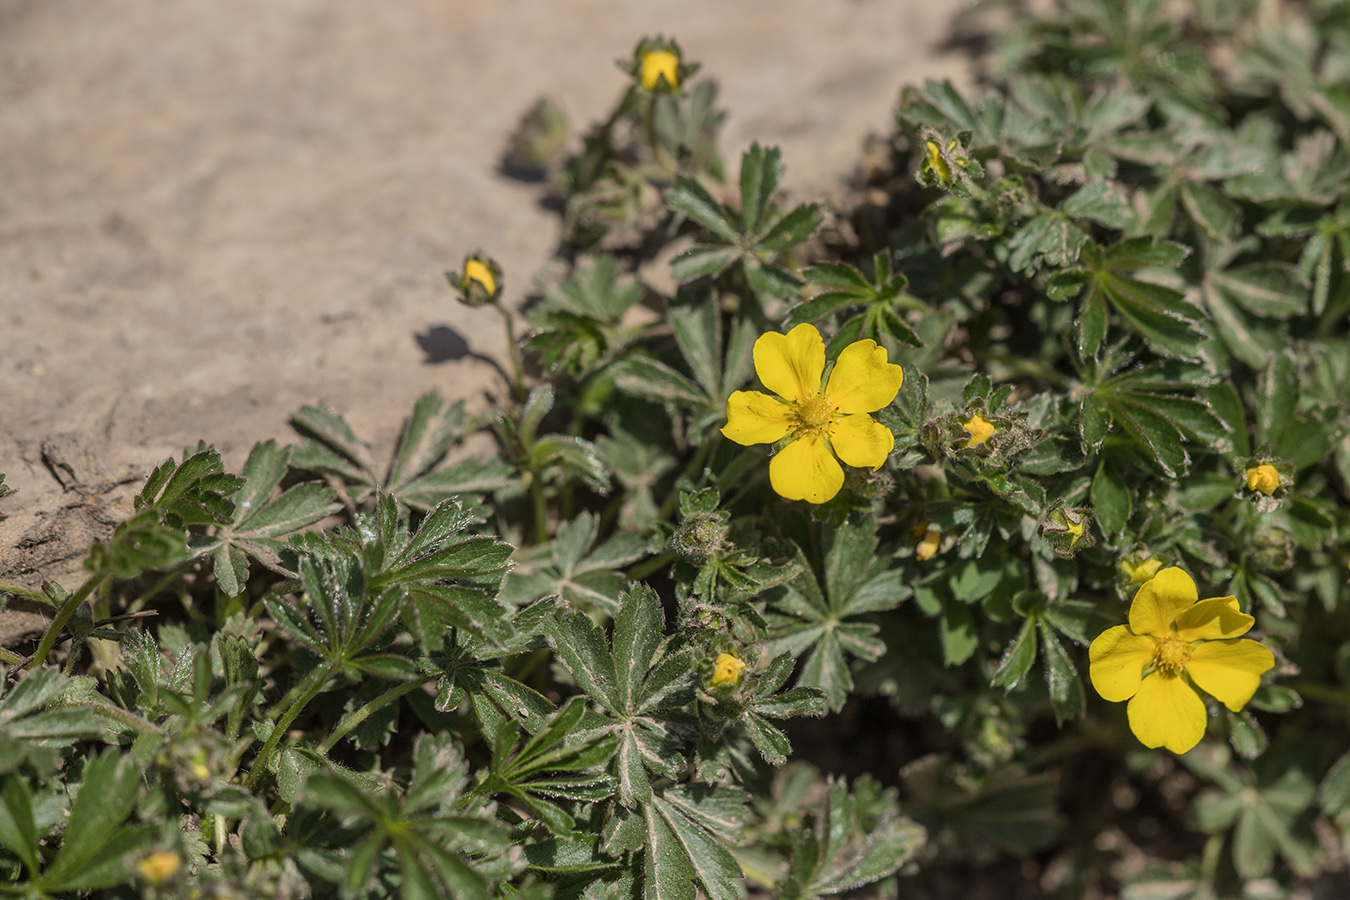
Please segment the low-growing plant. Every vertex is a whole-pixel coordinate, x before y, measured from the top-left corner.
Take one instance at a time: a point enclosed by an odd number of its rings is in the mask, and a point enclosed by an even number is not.
[[[779,151],[751,146],[729,184],[716,151],[716,91],[672,40],[643,40],[623,66],[631,82],[613,112],[567,154],[564,116],[541,102],[511,140],[506,168],[547,180],[564,210],[561,276],[540,284],[517,342],[509,273],[479,251],[448,277],[463,302],[501,310],[513,353],[496,406],[477,417],[429,392],[416,403],[385,466],[336,411],[309,406],[294,416],[299,445],[258,444],[235,476],[210,446],[191,448],[153,471],[126,523],[88,553],[82,585],[0,583],[11,601],[49,610],[50,626],[30,647],[0,650],[0,894],[14,896],[612,898],[931,896],[980,877],[1013,896],[1270,897],[1345,884],[1343,849],[1350,845],[1349,608],[1350,316],[1350,15],[1336,2],[1160,4],[1151,0],[1064,0],[1049,17],[1012,4],[984,87],[965,93],[944,82],[903,91],[884,163],[870,166],[854,206],[832,210],[785,200]],[[455,449],[478,431],[494,437],[496,453],[468,458]],[[650,266],[672,256],[666,293]]]

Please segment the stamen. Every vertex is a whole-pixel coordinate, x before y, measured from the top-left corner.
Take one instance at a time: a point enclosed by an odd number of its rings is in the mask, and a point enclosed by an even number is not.
[[[1191,658],[1193,650],[1192,645],[1174,634],[1170,634],[1158,640],[1153,660],[1156,669],[1166,675],[1177,675],[1183,670]]]
[[[796,416],[800,430],[808,432],[818,432],[829,426],[837,416],[837,408],[829,402],[823,394],[817,393],[805,401],[796,405]]]

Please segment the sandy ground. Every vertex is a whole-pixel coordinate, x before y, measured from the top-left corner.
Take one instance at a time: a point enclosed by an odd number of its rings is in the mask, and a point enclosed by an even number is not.
[[[847,179],[868,131],[885,131],[899,86],[932,77],[965,78],[966,61],[940,49],[959,5],[919,0],[405,0],[375,3],[353,0],[0,0],[0,471],[19,493],[0,502],[0,575],[31,584],[55,575],[75,587],[71,567],[128,509],[127,501],[154,465],[200,439],[215,444],[235,471],[254,442],[272,437],[295,442],[286,419],[303,404],[325,403],[342,412],[384,457],[413,399],[429,389],[479,402],[505,341],[492,313],[458,306],[441,273],[480,247],[498,259],[507,271],[508,299],[517,303],[556,247],[557,219],[538,204],[542,189],[497,175],[500,151],[520,115],[540,94],[555,97],[572,116],[574,131],[604,113],[626,85],[615,64],[643,35],[671,35],[719,81],[730,118],[721,145],[729,162],[754,140],[783,147],[789,188],[800,199],[819,198]]]

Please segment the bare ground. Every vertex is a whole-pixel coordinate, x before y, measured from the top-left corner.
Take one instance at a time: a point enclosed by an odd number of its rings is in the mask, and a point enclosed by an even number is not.
[[[575,130],[601,115],[623,90],[626,78],[614,65],[643,35],[671,35],[721,83],[730,118],[721,147],[730,161],[754,140],[783,147],[790,191],[805,199],[826,196],[847,180],[868,131],[886,131],[898,86],[932,77],[966,78],[966,62],[940,50],[957,6],[920,0],[685,0],[670,4],[620,0],[401,0],[381,5],[347,0],[111,0],[0,0],[0,450],[0,471],[17,494],[0,502],[0,575],[35,586],[43,578],[69,579],[91,542],[109,534],[152,466],[202,439],[219,447],[233,471],[259,439],[294,440],[286,419],[303,404],[327,403],[384,453],[414,397],[432,388],[479,405],[496,377],[488,360],[504,358],[504,335],[490,310],[469,310],[455,303],[441,273],[480,247],[504,264],[510,300],[517,303],[556,247],[557,219],[539,204],[541,190],[497,175],[499,155],[518,117],[539,95],[552,95],[570,112]],[[0,642],[42,622],[0,612]]]

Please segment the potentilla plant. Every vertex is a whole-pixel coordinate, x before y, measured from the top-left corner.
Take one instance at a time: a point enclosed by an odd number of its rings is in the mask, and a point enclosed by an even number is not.
[[[1350,843],[1350,603],[1350,392],[1347,96],[1337,78],[1350,67],[1350,23],[1333,3],[1201,5],[1066,0],[1047,18],[1021,14],[997,38],[986,88],[968,94],[937,82],[903,92],[886,164],[872,164],[857,206],[826,211],[785,197],[781,153],[752,145],[729,184],[716,150],[715,88],[673,39],[646,38],[620,66],[625,85],[613,112],[569,151],[564,117],[546,103],[533,107],[507,149],[507,167],[546,177],[565,209],[560,271],[520,320],[521,277],[474,247],[448,277],[461,302],[498,308],[514,354],[486,414],[429,393],[415,404],[386,463],[335,410],[307,406],[294,416],[298,445],[259,444],[236,475],[211,447],[190,448],[152,473],[127,521],[88,554],[83,584],[0,582],[7,602],[46,612],[50,626],[30,645],[0,650],[0,892],[11,896],[621,898],[893,896],[986,886],[1019,897],[1274,897],[1341,880],[1337,842]],[[665,252],[676,288],[665,293],[644,277]],[[472,457],[458,447],[483,432],[497,452]]]

